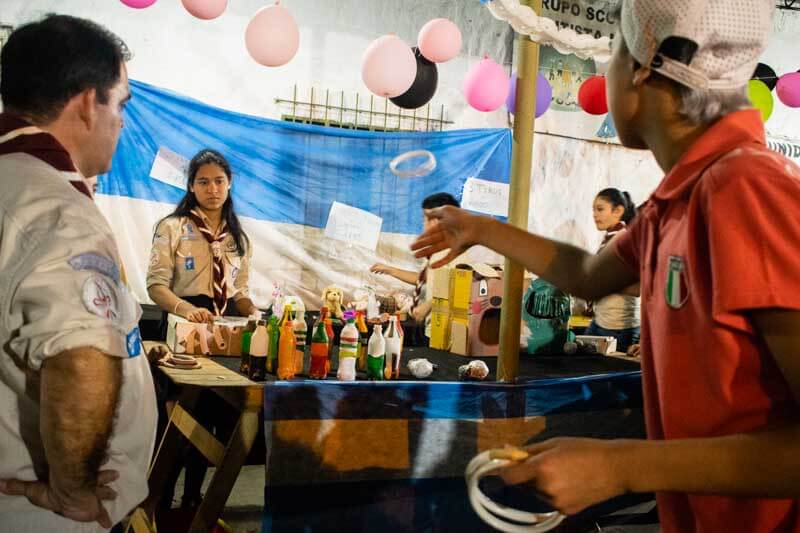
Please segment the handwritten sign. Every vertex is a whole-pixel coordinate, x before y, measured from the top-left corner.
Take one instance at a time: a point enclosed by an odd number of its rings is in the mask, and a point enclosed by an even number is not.
[[[471,177],[466,180],[464,185],[461,205],[465,209],[491,215],[507,217],[508,213],[509,183],[501,183]]]
[[[351,244],[362,246],[371,250],[376,250],[382,224],[382,218],[369,212],[338,202],[333,202],[324,232],[325,236]]]
[[[186,171],[189,161],[182,156],[164,147],[160,147],[149,174],[152,178],[172,186],[185,190],[187,180],[186,175]]]

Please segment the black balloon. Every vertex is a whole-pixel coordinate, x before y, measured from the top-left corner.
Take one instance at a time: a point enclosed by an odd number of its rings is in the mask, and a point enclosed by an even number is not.
[[[425,58],[419,51],[417,47],[412,47],[414,52],[417,64],[417,71],[415,79],[410,88],[404,93],[396,97],[390,99],[390,101],[400,108],[407,109],[416,109],[423,106],[429,102],[434,95],[438,85],[438,72],[436,64]]]
[[[766,84],[771,92],[775,88],[778,81],[778,77],[773,69],[769,66],[763,63],[758,63],[756,69],[751,78],[752,79],[758,79]]]

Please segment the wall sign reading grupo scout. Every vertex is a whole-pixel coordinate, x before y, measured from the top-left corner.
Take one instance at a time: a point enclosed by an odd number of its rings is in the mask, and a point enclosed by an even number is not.
[[[558,0],[542,0],[542,15],[553,20],[561,28],[570,28],[578,34],[588,34],[598,38],[605,36],[612,38],[616,30],[617,20],[611,12],[614,2],[585,2]]]

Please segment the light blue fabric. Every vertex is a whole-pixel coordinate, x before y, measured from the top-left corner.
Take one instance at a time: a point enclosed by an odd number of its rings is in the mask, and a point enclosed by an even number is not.
[[[125,122],[111,172],[99,178],[99,193],[176,204],[184,194],[183,190],[148,177],[159,147],[164,147],[189,159],[202,147],[220,150],[230,161],[234,175],[233,196],[238,214],[261,220],[324,227],[332,202],[336,201],[369,211],[383,218],[382,231],[409,234],[420,233],[422,225],[419,209],[423,198],[435,192],[448,192],[459,198],[466,178],[474,177],[507,183],[510,174],[511,134],[508,129],[478,129],[428,133],[382,133],[295,124],[239,114],[206,105],[184,96],[131,79],[132,99],[125,112]],[[437,168],[425,178],[398,179],[389,170],[389,162],[399,154],[418,149],[431,151],[437,159]]]

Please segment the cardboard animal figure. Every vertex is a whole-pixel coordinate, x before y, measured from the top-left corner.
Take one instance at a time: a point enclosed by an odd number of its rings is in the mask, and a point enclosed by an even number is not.
[[[341,320],[343,319],[343,292],[341,288],[332,285],[324,288],[322,295],[322,306],[328,307],[332,317]]]
[[[213,325],[204,323],[193,323],[171,313],[168,318],[167,343],[170,349],[175,353],[193,355],[225,355],[240,356],[242,339],[244,333],[248,328],[247,320],[239,318],[216,317]]]
[[[450,269],[434,269],[432,278],[433,306],[431,318],[431,347],[448,350],[459,355],[480,356],[497,356],[499,352],[499,334],[500,310],[502,303],[502,268],[479,263],[464,263]]]

